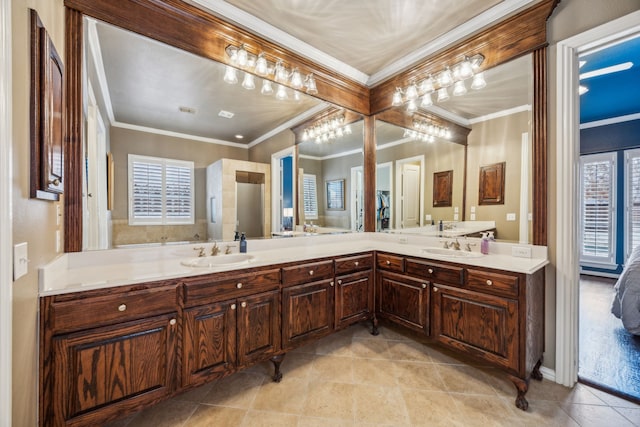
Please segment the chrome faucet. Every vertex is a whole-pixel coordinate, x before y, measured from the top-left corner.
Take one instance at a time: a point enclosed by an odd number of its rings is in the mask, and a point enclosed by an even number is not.
[[[460,244],[456,237],[455,241],[444,241],[444,243],[443,247],[446,249],[460,250]]]
[[[232,252],[232,248],[236,247],[234,246],[236,245],[226,245],[225,250],[225,254],[231,254]]]
[[[472,250],[471,248],[476,246],[478,244],[474,243],[471,243],[467,242],[466,244],[465,242],[465,250],[469,252],[473,251]]]
[[[215,256],[219,254],[220,250],[220,249],[218,246],[216,241],[214,241],[214,245],[211,248],[211,256]]]
[[[204,257],[206,256],[205,252],[205,248],[203,247],[197,247],[193,248],[193,250],[198,251],[198,257]]]

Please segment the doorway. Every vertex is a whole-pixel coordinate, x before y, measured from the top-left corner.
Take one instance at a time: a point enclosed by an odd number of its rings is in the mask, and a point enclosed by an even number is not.
[[[296,164],[296,147],[291,147],[272,154],[271,160],[271,168],[272,196],[271,200],[272,208],[272,233],[276,233],[287,230],[293,230],[296,222],[296,216],[294,206],[296,206],[296,182],[295,178]]]
[[[422,155],[396,161],[396,193],[399,197],[396,197],[396,220],[395,229],[419,227],[423,225],[422,219],[423,215],[424,197],[424,156]]]
[[[351,231],[360,232],[364,231],[364,200],[363,177],[363,167],[361,166],[351,167],[351,191],[350,189],[351,201],[350,207],[351,215]]]

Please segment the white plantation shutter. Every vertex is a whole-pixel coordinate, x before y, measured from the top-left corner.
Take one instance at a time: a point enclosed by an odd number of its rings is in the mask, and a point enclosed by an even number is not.
[[[582,156],[580,161],[581,177],[581,205],[580,216],[581,238],[581,251],[580,258],[581,262],[613,265],[615,261],[615,219],[614,215],[615,209],[615,174],[616,153],[601,154]]]
[[[317,197],[316,176],[311,174],[303,174],[303,193],[304,215],[305,219],[318,219]]]
[[[194,169],[193,162],[134,155],[129,154],[129,225],[180,224],[194,224]]]
[[[626,168],[625,171],[625,183],[626,189],[625,193],[626,225],[625,235],[627,240],[625,245],[626,249],[626,258],[628,258],[632,250],[640,244],[640,149],[625,151]]]

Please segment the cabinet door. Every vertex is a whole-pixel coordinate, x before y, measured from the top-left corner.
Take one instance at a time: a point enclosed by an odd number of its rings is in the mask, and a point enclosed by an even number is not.
[[[238,344],[238,366],[243,367],[264,359],[280,350],[281,335],[280,330],[280,290],[267,292],[244,298],[238,299],[238,324],[237,328]]]
[[[428,283],[397,274],[383,272],[379,274],[377,298],[378,298],[378,310],[381,316],[385,317],[394,322],[412,329],[423,332],[428,333],[428,314],[429,300]]]
[[[282,331],[283,349],[292,348],[309,340],[329,334],[333,329],[334,280],[324,280],[315,282],[288,287],[283,289],[282,316],[283,326]]]
[[[50,420],[52,425],[76,424],[81,425],[97,425],[126,411],[156,402],[175,390],[176,366],[176,313],[146,319],[59,336],[53,339],[53,374],[54,382],[53,395],[55,409],[54,420]]]
[[[373,309],[373,299],[372,272],[371,270],[343,276],[336,277],[335,295],[336,299],[335,308],[335,315],[336,328],[342,328],[360,320],[368,318]]]
[[[434,338],[444,344],[507,368],[518,369],[518,301],[509,299],[440,285],[433,283],[433,308],[432,333]]]
[[[188,385],[202,383],[210,379],[219,377],[234,370],[236,358],[236,300],[232,300],[219,303],[196,307],[184,311],[183,326],[184,330],[183,347],[183,385]]]

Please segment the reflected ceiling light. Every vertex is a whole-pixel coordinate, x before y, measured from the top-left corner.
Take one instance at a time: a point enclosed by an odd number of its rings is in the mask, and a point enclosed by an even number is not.
[[[414,129],[410,131],[416,132],[416,134],[423,134],[434,138],[437,137],[445,139],[451,139],[451,131],[447,128],[439,125],[435,123],[420,119],[415,119],[413,122]]]
[[[269,95],[273,94],[274,91],[273,90],[271,81],[267,80],[263,80],[262,84],[261,93],[261,94],[265,95]]]
[[[316,144],[320,144],[324,142],[328,142],[352,134],[352,130],[349,124],[343,126],[345,119],[344,113],[318,121],[309,127],[304,129],[301,137],[302,141],[308,141],[313,140]]]
[[[317,94],[318,92],[315,79],[313,75],[313,73],[307,75],[305,79],[304,85],[307,89],[306,88],[306,93],[313,95],[313,94]]]
[[[223,79],[226,83],[231,84],[236,84],[238,81],[236,69],[230,66],[226,66],[224,77]]]
[[[286,100],[288,97],[285,86],[284,86],[281,84],[279,84],[276,93],[276,99],[281,100]]]
[[[252,74],[245,72],[244,74],[244,78],[242,83],[242,87],[248,90],[252,90],[256,88],[255,87],[254,77]]]
[[[267,75],[269,70],[267,61],[264,55],[264,53],[260,53],[257,58],[256,60],[255,71],[257,75],[263,76]]]
[[[291,86],[296,89],[301,89],[303,86],[303,82],[302,77],[298,69],[297,68],[292,71],[291,76]]]
[[[465,56],[462,61],[446,67],[437,73],[429,74],[420,81],[419,80],[414,77],[405,88],[397,87],[393,94],[392,101],[392,106],[400,106],[406,103],[408,112],[414,112],[417,108],[417,99],[421,97],[420,107],[427,107],[433,105],[433,94],[437,94],[436,101],[443,102],[449,99],[449,95],[447,88],[453,86],[453,96],[461,96],[467,93],[467,89],[465,80],[473,78],[472,83],[470,87],[475,90],[482,89],[487,85],[480,68],[485,58],[480,53],[470,56]],[[418,85],[414,82],[419,81]]]

